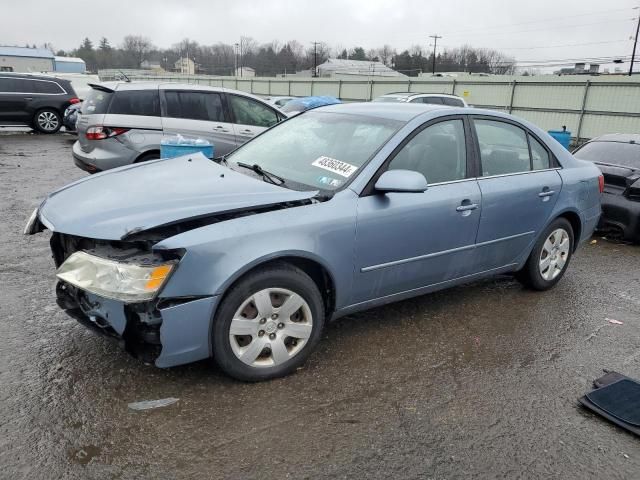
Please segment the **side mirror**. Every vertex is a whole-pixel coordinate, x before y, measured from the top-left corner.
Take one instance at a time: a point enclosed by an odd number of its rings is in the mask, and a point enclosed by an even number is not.
[[[397,192],[414,193],[421,193],[427,190],[428,186],[427,181],[423,174],[415,171],[407,170],[388,170],[380,176],[375,185],[376,191],[383,193]]]

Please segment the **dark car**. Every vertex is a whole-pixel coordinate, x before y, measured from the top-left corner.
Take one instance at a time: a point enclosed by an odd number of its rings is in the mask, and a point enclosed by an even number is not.
[[[601,231],[636,243],[640,242],[640,134],[607,134],[593,139],[583,145],[573,152],[574,156],[580,159],[594,162],[602,171],[604,178],[604,194],[602,198],[602,215],[598,228]]]
[[[67,108],[64,113],[63,122],[64,127],[66,132],[77,133],[76,128],[77,117],[80,112],[81,107],[82,103],[74,103]]]
[[[70,81],[44,75],[3,73],[0,76],[0,125],[21,126],[29,126],[43,133],[56,133],[62,126],[62,117],[67,107],[80,101],[73,88]]]

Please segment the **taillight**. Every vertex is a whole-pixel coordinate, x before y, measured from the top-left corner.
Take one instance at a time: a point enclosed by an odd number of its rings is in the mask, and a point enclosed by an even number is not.
[[[602,194],[604,191],[604,177],[601,173],[598,178],[599,194],[600,192]]]
[[[88,128],[85,135],[88,140],[99,140],[114,137],[130,130],[129,128],[115,127],[93,126]]]
[[[78,98],[74,97],[75,98],[71,98],[69,101],[70,104],[76,104],[81,102],[82,101]]]

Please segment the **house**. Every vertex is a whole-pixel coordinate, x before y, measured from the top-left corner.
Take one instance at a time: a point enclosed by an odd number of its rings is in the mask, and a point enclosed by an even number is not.
[[[56,72],[67,73],[86,73],[86,66],[85,62],[81,58],[73,57],[68,57],[54,56],[55,70]]]
[[[194,61],[187,57],[182,57],[174,63],[174,71],[185,74],[191,74],[191,75],[195,74],[196,69],[196,65]]]
[[[253,68],[244,66],[246,67],[238,67],[236,70],[236,76],[239,77],[255,77],[255,71]]]
[[[381,62],[373,61],[366,61],[330,58],[325,62],[317,67],[319,77],[331,77],[343,75],[371,76],[386,77],[404,77],[406,76],[388,67]]]
[[[50,50],[42,48],[14,47],[15,46],[0,46],[0,71],[11,72],[50,72],[55,70],[55,59],[54,55]]]

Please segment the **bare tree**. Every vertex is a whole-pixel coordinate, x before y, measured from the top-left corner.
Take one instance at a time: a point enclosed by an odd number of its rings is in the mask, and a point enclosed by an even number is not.
[[[386,65],[389,66],[392,59],[395,54],[395,51],[390,45],[386,44],[377,50],[377,54],[381,62]]]
[[[133,35],[125,36],[121,47],[129,67],[139,68],[141,62],[145,59],[145,55],[151,51],[154,47],[149,39],[145,37]]]

